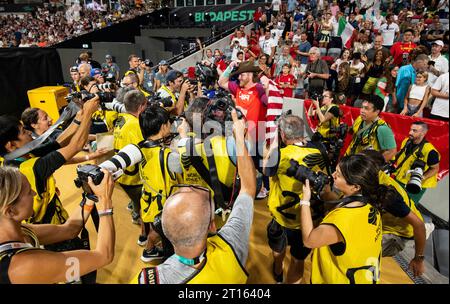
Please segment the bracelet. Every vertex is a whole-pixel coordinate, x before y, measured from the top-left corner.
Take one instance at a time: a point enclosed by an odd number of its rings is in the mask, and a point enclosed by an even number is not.
[[[415,255],[413,259],[417,260],[422,261],[426,258],[425,257],[424,255]]]
[[[309,208],[310,204],[310,201],[301,200],[300,202],[300,206],[308,206]]]
[[[72,119],[74,120],[72,122],[78,125],[82,124],[80,123],[82,122],[76,119]]]
[[[99,217],[113,215],[113,208],[109,209],[106,209],[102,211],[98,211],[98,215]]]

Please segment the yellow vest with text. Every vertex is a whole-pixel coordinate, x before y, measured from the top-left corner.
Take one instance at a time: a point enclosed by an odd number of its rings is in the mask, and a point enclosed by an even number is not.
[[[329,120],[323,123],[319,123],[317,130],[324,138],[328,138],[331,137],[330,134],[330,130],[331,128],[335,128],[339,126],[340,121],[339,117],[335,117],[333,114],[333,117]],[[337,105],[331,103],[330,107],[326,108],[325,106],[320,109],[322,111],[323,115],[326,115],[332,107],[337,107]]]
[[[202,268],[192,277],[188,279],[185,283],[190,284],[245,284],[248,278],[248,274],[245,269],[236,256],[231,246],[219,235],[217,235],[207,238],[206,261]]]
[[[425,162],[425,166],[423,171],[426,172],[430,168],[427,164],[428,158],[430,151],[435,150],[438,154],[440,160],[440,154],[432,144],[428,142],[426,142],[421,149],[422,157],[418,157],[418,151],[416,148],[415,152],[408,156],[408,157],[401,167],[396,170],[393,174],[395,177],[395,179],[404,184],[407,184],[410,178],[410,173],[406,172],[411,169],[411,166],[416,159],[420,159]],[[422,188],[432,188],[437,186],[437,173],[429,178],[422,181]],[[402,152],[395,161],[396,164],[400,164],[406,156],[406,151]],[[404,148],[409,138],[406,138],[402,143],[400,150]]]
[[[123,148],[129,144],[133,144],[137,145],[144,140],[140,127],[138,118],[131,114],[125,113],[120,113],[117,119],[114,130],[114,149],[116,153]],[[139,173],[139,165],[137,164],[124,169],[124,174],[117,180],[120,184],[133,186],[136,185],[143,185]]]
[[[401,237],[409,238],[413,238],[414,234],[413,226],[409,224],[401,218],[396,217],[391,214],[387,212],[382,212],[382,230],[383,234],[393,234],[397,235]],[[408,195],[405,189],[393,179],[384,172],[380,171],[379,174],[379,183],[383,185],[389,186],[393,186],[396,190],[402,197],[404,202],[411,210],[411,211],[423,221],[423,218],[421,214],[417,209],[412,199]]]
[[[230,159],[227,151],[226,138],[222,136],[213,136],[210,140],[213,155],[217,170],[217,173],[219,181],[230,188],[232,187],[235,179],[236,171],[236,167]],[[183,170],[183,175],[184,183],[191,184],[195,184],[209,188],[214,196],[214,192],[203,179],[191,163],[190,157],[186,156],[186,146],[178,148]],[[202,162],[209,171],[209,165],[207,159],[207,152],[206,154],[204,143],[195,143],[196,154],[202,156]]]
[[[248,278],[248,274],[244,267],[241,264],[230,245],[218,234],[207,239],[206,260],[201,268],[195,274],[188,278],[182,283],[187,284],[245,284]],[[148,284],[147,279],[142,278],[145,276],[146,268],[144,268],[131,280],[130,284]],[[151,280],[151,284],[160,284],[152,276],[149,280]]]
[[[344,239],[344,243],[339,243],[314,249],[312,254],[311,279],[311,284],[375,284],[379,282],[380,272],[380,264],[382,245],[382,229],[380,213],[368,203],[360,207],[344,207],[336,208],[326,215],[321,224],[331,225],[340,231]]]
[[[358,130],[363,128],[362,124],[363,121],[360,115],[354,122],[352,129],[353,129],[353,137],[351,142],[347,149],[345,155],[356,154],[364,150],[368,149],[372,149],[380,152],[380,147],[377,136],[377,130],[379,126],[388,124],[380,118],[373,123],[373,126],[369,127],[369,129],[364,131],[362,135],[356,136]],[[355,151],[352,153],[352,149],[355,145]],[[358,143],[358,137],[361,138]]]
[[[321,171],[325,164],[321,154],[318,149],[293,145],[289,145],[280,149],[278,169],[276,175],[270,177],[270,190],[268,200],[268,207],[272,216],[281,226],[292,229],[300,229],[300,208],[299,203],[303,195],[302,191],[303,183],[297,180],[293,177],[289,177],[285,174],[290,165],[290,160],[294,159],[301,165],[306,166],[316,172]],[[292,202],[295,201],[295,205],[279,212],[276,208]]]
[[[153,222],[156,215],[158,215],[162,210],[168,195],[172,186],[181,182],[181,176],[178,174],[170,172],[168,166],[168,157],[171,150],[157,146],[156,147],[146,148],[140,148],[143,155],[143,161],[140,163],[139,168],[143,183],[143,190],[140,202],[141,206],[141,217],[144,223],[148,223]],[[164,173],[161,169],[160,152],[163,160]]]
[[[21,163],[19,167],[20,172],[26,176],[33,191],[38,194],[34,196],[33,203],[33,216],[25,221],[26,223],[41,224],[64,224],[69,217],[56,193],[56,185],[54,177],[52,176],[47,179],[44,192],[39,194],[37,188],[34,170],[34,166],[39,157],[34,157]]]

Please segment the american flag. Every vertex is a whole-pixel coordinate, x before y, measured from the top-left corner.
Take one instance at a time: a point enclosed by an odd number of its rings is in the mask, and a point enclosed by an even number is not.
[[[277,130],[276,119],[282,114],[283,102],[283,98],[277,85],[274,81],[270,79],[263,75],[260,80],[267,89],[268,86],[268,101],[266,117],[266,132],[265,139],[267,147],[277,136]]]

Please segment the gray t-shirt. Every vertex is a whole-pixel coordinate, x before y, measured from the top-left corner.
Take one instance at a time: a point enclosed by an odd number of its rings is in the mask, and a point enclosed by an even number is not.
[[[329,72],[328,66],[327,64],[324,60],[318,59],[317,61],[313,62],[309,62],[307,65],[306,72],[314,73],[319,74],[328,74]],[[323,79],[318,77],[314,77],[316,78],[309,78],[309,84],[310,88],[314,87],[315,88],[320,88],[325,87],[326,80]]]
[[[230,244],[238,259],[241,265],[245,265],[248,256],[249,246],[250,231],[253,219],[253,198],[249,195],[245,193],[241,193],[237,197],[232,210],[226,224],[219,230],[218,234]],[[162,264],[157,266],[158,275],[160,284],[180,284],[198,271],[198,270],[181,263],[175,256],[171,256]]]

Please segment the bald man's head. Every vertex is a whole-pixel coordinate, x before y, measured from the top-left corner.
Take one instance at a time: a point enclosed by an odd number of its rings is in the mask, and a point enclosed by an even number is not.
[[[181,188],[175,193],[168,198],[163,209],[162,218],[162,225],[164,233],[176,249],[183,247],[187,248],[195,246],[200,244],[206,240],[207,235],[213,212],[211,205],[209,201],[209,196],[207,192],[197,189],[185,187],[187,188]]]
[[[91,66],[90,65],[86,63],[83,63],[78,66],[79,73],[81,78],[88,76],[90,76],[91,68]]]

